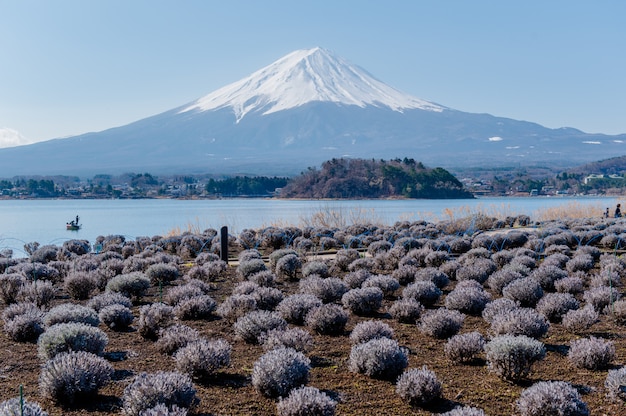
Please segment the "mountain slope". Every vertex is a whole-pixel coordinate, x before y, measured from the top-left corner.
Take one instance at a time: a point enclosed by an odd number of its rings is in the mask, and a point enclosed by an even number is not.
[[[453,167],[464,166],[548,164],[570,166],[626,153],[626,135],[612,136],[587,134],[575,129],[549,129],[533,123],[481,114],[464,113],[402,93],[377,80],[366,72],[323,49],[316,48],[293,53],[239,81],[224,87],[193,102],[127,125],[95,133],[0,150],[0,177],[37,174],[46,175],[66,174],[87,176],[102,173],[145,172],[158,173],[225,173],[281,175],[298,173],[306,168],[336,157],[377,158],[412,158],[431,166]]]
[[[364,107],[370,105],[378,107],[387,107],[395,111],[415,108],[434,111],[442,111],[443,107],[400,92],[379,81],[362,69],[355,66],[319,47],[308,50],[299,50],[289,54],[268,66],[239,81],[226,86],[200,99],[183,109],[181,113],[197,110],[206,111],[224,108],[232,108],[238,121],[251,112],[259,112],[265,115],[298,107],[311,102],[327,102]]]

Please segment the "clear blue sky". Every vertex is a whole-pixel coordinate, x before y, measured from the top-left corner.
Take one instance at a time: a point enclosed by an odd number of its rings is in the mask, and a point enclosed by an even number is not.
[[[0,0],[0,127],[13,128],[29,139],[41,140],[102,130],[125,124],[182,105],[253,72],[294,50],[321,46],[366,69],[377,78],[402,91],[462,111],[484,113],[536,122],[549,127],[575,127],[587,132],[626,133],[626,2],[621,0],[533,0],[517,1],[495,0],[405,0],[367,1],[287,0],[203,0]]]

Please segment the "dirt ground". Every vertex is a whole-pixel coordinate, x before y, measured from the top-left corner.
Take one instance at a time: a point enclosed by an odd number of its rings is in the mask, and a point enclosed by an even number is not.
[[[535,365],[528,381],[518,385],[508,383],[489,372],[483,357],[470,365],[453,365],[444,355],[445,340],[432,339],[420,333],[416,325],[398,323],[385,313],[393,300],[385,300],[383,307],[375,318],[383,320],[391,326],[399,343],[409,349],[409,368],[420,368],[425,365],[436,373],[443,386],[443,399],[425,408],[411,407],[396,394],[394,383],[352,373],[347,369],[350,350],[349,332],[359,321],[373,318],[351,315],[344,334],[339,336],[314,335],[315,346],[307,355],[313,364],[308,385],[319,388],[338,401],[336,415],[427,415],[443,413],[459,405],[469,405],[481,408],[489,415],[515,415],[515,402],[523,389],[538,381],[565,380],[578,387],[592,415],[626,415],[625,403],[610,403],[605,396],[604,381],[608,372],[577,369],[570,364],[565,355],[570,341],[577,337],[566,331],[558,324],[552,324],[548,334],[542,339],[548,350],[546,358]],[[63,408],[41,398],[38,391],[38,380],[41,362],[37,355],[36,344],[16,343],[0,332],[0,398],[4,400],[17,396],[22,384],[26,399],[38,402],[50,415],[103,415],[120,414],[122,392],[137,372],[171,371],[174,367],[172,358],[158,352],[153,341],[144,340],[137,331],[115,332],[101,324],[110,339],[104,355],[115,368],[114,379],[93,398],[72,408]],[[253,388],[250,379],[253,364],[263,353],[262,346],[250,345],[235,339],[231,325],[216,317],[212,320],[184,321],[208,338],[224,338],[233,346],[230,365],[209,380],[195,381],[200,403],[190,414],[207,415],[276,415],[276,401],[264,397]],[[606,316],[602,316],[600,322],[593,326],[587,334],[612,340],[616,347],[615,369],[626,362],[626,329],[616,325]],[[215,290],[211,294],[219,303],[229,295],[237,280],[232,265],[222,279],[214,283]],[[489,332],[488,324],[481,318],[468,316],[460,333],[479,331],[485,335]],[[279,283],[279,289],[288,294],[297,292],[297,283]],[[142,300],[146,303],[159,300],[155,289]],[[60,293],[54,303],[68,302],[69,298]],[[139,303],[133,307],[134,317],[139,317]],[[453,281],[443,292],[448,293],[455,286]]]

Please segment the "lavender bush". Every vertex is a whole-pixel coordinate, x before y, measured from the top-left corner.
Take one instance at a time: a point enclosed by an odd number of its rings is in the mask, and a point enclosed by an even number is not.
[[[522,391],[520,396],[516,403],[517,409],[522,416],[542,416],[557,415],[580,416],[586,416],[590,414],[587,405],[582,400],[577,390],[568,383],[560,381],[543,381],[534,384],[530,387]]]
[[[408,366],[408,359],[405,350],[398,345],[397,341],[386,338],[377,338],[360,344],[354,345],[351,350],[348,367],[350,371],[357,373],[361,373],[374,378],[387,379],[394,379]]]
[[[217,370],[230,364],[230,359],[232,347],[226,340],[221,339],[213,340],[198,339],[188,343],[176,351],[174,355],[174,359],[177,368],[180,372],[188,374],[193,377],[205,377],[213,375]]]
[[[327,335],[338,335],[343,333],[346,324],[348,320],[348,314],[341,306],[334,304],[324,304],[310,310],[305,317],[305,324],[316,333]]]
[[[337,403],[327,395],[316,388],[304,386],[292,390],[286,398],[279,399],[277,406],[277,412],[278,416],[302,416],[306,415],[327,416],[334,416]]]
[[[404,323],[417,324],[415,323],[419,320],[424,308],[418,301],[412,298],[406,299],[399,299],[392,304],[388,311],[393,318],[399,322]]]
[[[422,315],[419,327],[420,331],[429,336],[440,339],[448,338],[458,333],[464,321],[465,317],[461,312],[444,308],[440,308],[433,311],[430,311]]]
[[[309,378],[310,365],[310,361],[305,355],[290,348],[278,348],[270,351],[261,356],[254,364],[251,377],[254,388],[266,397],[283,397],[289,394],[291,390],[307,383]]]
[[[132,381],[124,390],[122,398],[124,415],[133,416],[140,416],[141,412],[161,404],[171,409],[174,406],[185,408],[189,408],[196,404],[198,400],[191,378],[187,375],[176,372],[165,372],[159,371],[155,373],[141,373],[134,377]]]
[[[456,364],[470,362],[475,359],[477,355],[483,352],[485,344],[485,338],[478,332],[474,331],[469,333],[461,334],[456,335],[450,338],[444,346],[444,352],[447,358]]]
[[[43,332],[38,339],[38,355],[43,360],[48,360],[60,353],[71,351],[85,351],[93,353],[97,355],[101,355],[108,342],[108,338],[102,330],[82,323],[61,323],[50,327]]]
[[[109,381],[113,373],[113,367],[104,359],[91,353],[83,351],[71,351],[64,353],[60,353],[45,363],[41,370],[39,381],[41,395],[58,403],[67,404],[72,404],[78,399],[83,399],[96,393],[98,389]]]
[[[489,370],[495,373],[503,379],[515,382],[519,381],[527,377],[530,372],[532,365],[537,361],[542,360],[545,356],[546,352],[544,344],[532,338],[522,335],[517,336],[507,335],[503,335],[495,337],[485,345],[486,357]]]
[[[604,340],[592,336],[588,338],[578,339],[571,342],[567,358],[575,367],[593,370],[605,369],[615,358],[615,348],[613,342]]]
[[[422,406],[440,398],[442,395],[442,385],[435,374],[425,366],[420,369],[410,369],[401,374],[396,383],[396,392],[400,397],[414,406]]]

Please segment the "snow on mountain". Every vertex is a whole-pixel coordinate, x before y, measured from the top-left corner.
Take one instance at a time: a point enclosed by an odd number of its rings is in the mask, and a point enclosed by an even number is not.
[[[17,131],[13,129],[7,128],[0,128],[0,148],[5,148],[18,146],[32,143],[32,141],[24,137]]]
[[[445,107],[423,100],[401,92],[376,79],[364,70],[322,48],[317,47],[309,50],[298,50],[255,72],[250,76],[221,88],[203,97],[183,108],[180,112],[216,110],[231,107],[238,122],[249,113],[258,111],[265,115],[301,106],[311,102],[331,102],[345,105],[386,107],[399,112],[405,109],[419,109],[438,112],[444,111]]]

